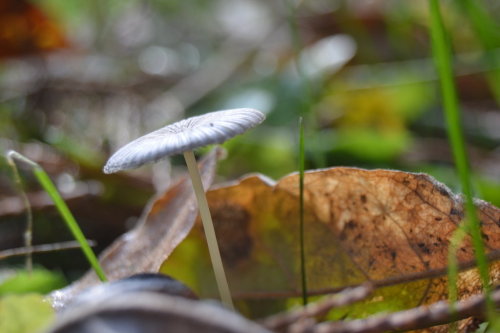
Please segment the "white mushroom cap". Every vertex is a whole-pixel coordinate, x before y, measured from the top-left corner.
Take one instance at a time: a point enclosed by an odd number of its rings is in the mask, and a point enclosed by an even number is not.
[[[265,119],[265,115],[258,110],[246,108],[240,108],[213,112],[179,121],[143,136],[129,143],[113,154],[104,167],[103,171],[108,174],[127,169],[138,167],[146,163],[153,162],[170,155],[182,153],[193,149],[211,144],[221,143],[259,124]]]

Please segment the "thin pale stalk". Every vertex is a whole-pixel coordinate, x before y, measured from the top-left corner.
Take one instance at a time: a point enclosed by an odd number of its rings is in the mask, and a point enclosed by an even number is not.
[[[194,191],[197,199],[200,215],[202,221],[205,234],[207,241],[210,256],[218,289],[220,294],[221,300],[227,307],[234,310],[234,307],[229,287],[224,269],[216,236],[214,227],[205,193],[193,151],[184,152],[184,156],[192,182]]]
[[[104,272],[100,265],[98,260],[88,243],[73,215],[57,190],[50,178],[41,166],[22,155],[14,151],[10,151],[8,154],[9,157],[23,162],[29,165],[32,169],[35,176],[41,185],[51,198],[73,236],[77,240],[81,247],[81,249],[94,271],[101,281],[105,281],[107,280]]]
[[[488,312],[491,316],[493,312],[493,304],[490,297],[491,291],[491,287],[489,281],[489,269],[480,227],[475,206],[473,201],[473,197],[468,158],[466,150],[460,111],[454,80],[451,58],[451,52],[441,14],[438,0],[429,0],[430,20],[430,29],[432,44],[432,50],[433,56],[440,80],[445,118],[446,120],[449,140],[451,144],[455,162],[465,199],[465,205],[467,228],[471,235],[476,259],[479,272],[486,296]]]

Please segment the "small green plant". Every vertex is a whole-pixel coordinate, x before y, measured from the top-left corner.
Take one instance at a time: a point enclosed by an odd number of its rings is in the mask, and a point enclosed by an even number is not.
[[[303,119],[301,116],[299,119],[299,200],[300,202],[299,207],[300,237],[300,259],[301,277],[302,297],[303,305],[307,305],[308,301],[307,283],[306,266],[305,254],[304,241],[304,180],[305,158],[304,145],[305,147],[304,138],[304,130]]]
[[[8,161],[9,165],[11,165],[17,178],[19,179],[19,174],[16,167],[15,160],[22,162],[30,167],[38,181],[51,198],[66,224],[69,229],[79,244],[85,256],[101,281],[106,281],[107,279],[105,274],[96,257],[74,217],[53,183],[50,178],[40,165],[15,151],[12,150],[7,152],[6,157]],[[29,212],[28,227],[29,230],[25,234],[30,236],[24,238],[30,242],[26,246],[31,248],[31,229],[32,225],[31,216]],[[25,202],[27,202],[27,199],[23,193]],[[31,264],[31,259],[29,261]]]

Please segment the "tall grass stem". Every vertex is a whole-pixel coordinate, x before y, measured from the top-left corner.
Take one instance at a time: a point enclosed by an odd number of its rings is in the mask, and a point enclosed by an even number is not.
[[[303,119],[301,116],[299,119],[299,202],[300,200],[299,209],[299,229],[300,241],[300,262],[301,278],[302,298],[303,306],[307,305],[308,301],[307,280],[306,269],[305,246],[305,242],[304,213],[304,183],[305,161],[305,149],[304,128]]]
[[[432,53],[439,76],[442,96],[444,113],[448,132],[448,136],[452,149],[454,159],[463,192],[465,196],[465,223],[467,223],[467,230],[470,232],[480,277],[483,286],[487,301],[487,307],[489,315],[492,315],[493,305],[491,298],[491,287],[489,281],[489,269],[481,232],[481,229],[473,199],[470,171],[466,149],[460,110],[454,81],[454,77],[452,67],[452,57],[448,37],[444,25],[440,9],[439,0],[429,0],[430,20],[430,30],[432,46]]]

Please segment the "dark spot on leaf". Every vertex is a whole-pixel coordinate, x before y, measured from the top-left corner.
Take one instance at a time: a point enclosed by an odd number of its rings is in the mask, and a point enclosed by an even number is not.
[[[417,243],[417,245],[422,251],[423,252],[427,254],[430,254],[431,252],[430,250],[425,243],[421,242],[419,243]]]
[[[369,267],[371,268],[375,262],[375,259],[372,257],[370,257],[368,264]]]
[[[362,203],[366,203],[367,201],[366,195],[361,195],[360,198],[362,202]]]
[[[358,227],[357,226],[357,225],[355,221],[353,220],[349,220],[346,224],[346,228],[352,230]]]
[[[443,219],[441,217],[437,217],[436,216],[435,221],[440,221]]]
[[[250,222],[250,215],[242,206],[233,204],[227,203],[215,209],[214,209],[212,213],[218,241],[223,261],[229,267],[233,267],[251,255],[253,244],[252,238],[249,234],[248,230]]]
[[[392,260],[394,260],[396,258],[397,254],[398,253],[394,250],[391,250],[390,253]]]

